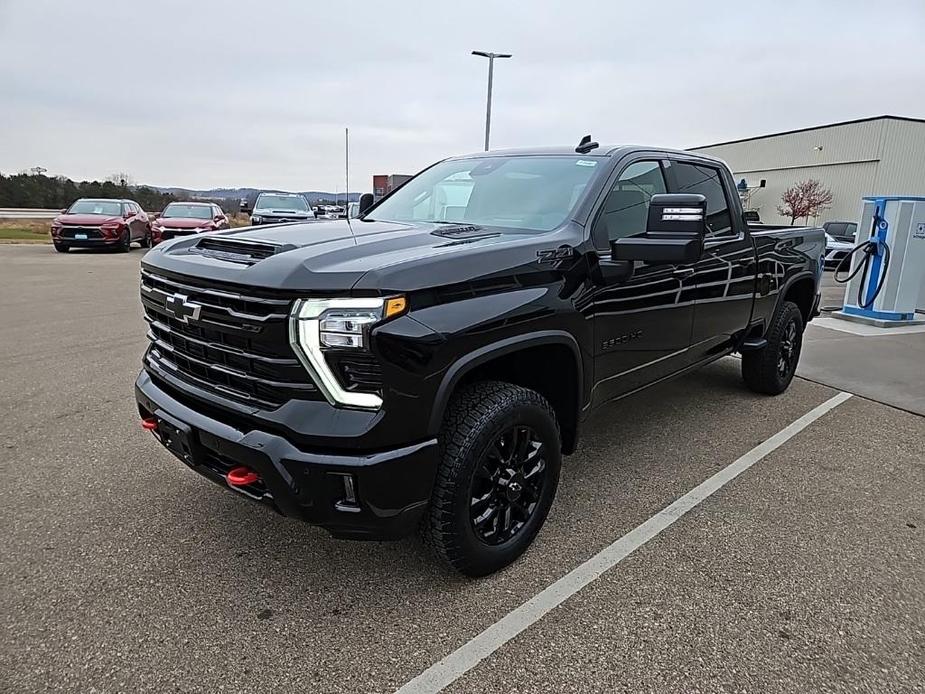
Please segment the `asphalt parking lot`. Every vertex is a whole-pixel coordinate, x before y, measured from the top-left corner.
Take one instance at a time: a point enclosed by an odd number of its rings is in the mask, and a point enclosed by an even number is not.
[[[100,692],[388,692],[398,689],[678,498],[840,392],[839,387],[797,378],[788,392],[772,400],[744,390],[734,358],[616,404],[586,427],[580,450],[564,464],[560,490],[547,524],[532,549],[514,566],[484,580],[455,577],[429,559],[418,542],[348,543],[245,502],[183,468],[139,428],[131,389],[146,342],[136,283],[141,249],[126,255],[75,252],[60,256],[47,246],[0,247],[0,468],[8,489],[0,509],[0,559],[4,589],[0,596],[0,690]],[[611,569],[465,672],[446,692],[915,692],[925,687],[925,418],[857,395],[817,419]],[[811,362],[825,337],[811,330],[804,348]],[[921,351],[925,332],[903,337]]]

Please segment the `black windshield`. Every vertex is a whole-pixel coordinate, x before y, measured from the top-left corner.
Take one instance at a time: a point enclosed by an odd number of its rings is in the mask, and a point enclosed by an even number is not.
[[[404,185],[370,212],[369,217],[377,220],[451,222],[541,231],[553,230],[566,219],[584,192],[596,171],[600,160],[593,157],[567,156],[494,156],[444,161],[428,169]]]

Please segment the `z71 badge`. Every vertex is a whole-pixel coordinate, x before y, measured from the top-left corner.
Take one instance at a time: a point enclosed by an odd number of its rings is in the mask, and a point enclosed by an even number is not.
[[[542,250],[537,251],[538,263],[550,263],[571,258],[573,255],[573,247],[564,246],[559,248]]]

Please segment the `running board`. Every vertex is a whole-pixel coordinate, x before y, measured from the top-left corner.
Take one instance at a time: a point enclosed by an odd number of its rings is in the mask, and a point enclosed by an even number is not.
[[[762,337],[756,337],[754,338],[749,338],[743,341],[739,347],[738,351],[743,353],[760,350],[766,347],[768,343],[766,339]]]

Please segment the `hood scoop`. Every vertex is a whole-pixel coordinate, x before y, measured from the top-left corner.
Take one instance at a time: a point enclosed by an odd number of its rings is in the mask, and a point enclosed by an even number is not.
[[[190,248],[188,252],[227,261],[251,265],[271,256],[297,248],[297,246],[290,244],[277,244],[267,241],[255,241],[217,236],[207,236],[200,239],[194,246]]]
[[[456,240],[472,240],[491,237],[499,235],[498,232],[486,231],[482,227],[475,225],[447,225],[435,230],[430,234],[440,237]]]

